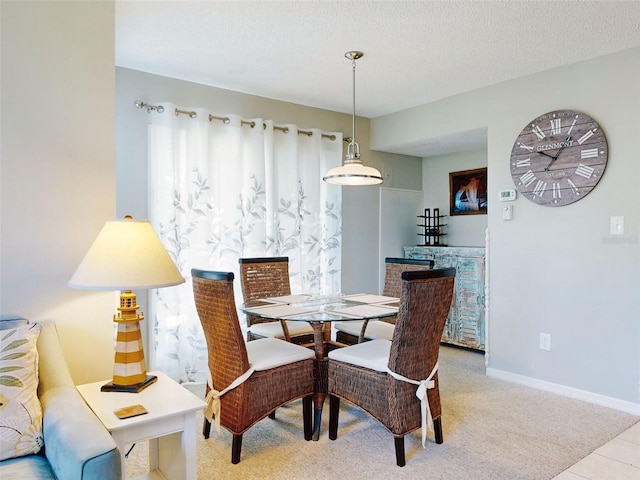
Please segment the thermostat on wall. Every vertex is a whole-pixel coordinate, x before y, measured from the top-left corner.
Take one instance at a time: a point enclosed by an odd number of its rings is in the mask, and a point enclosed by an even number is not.
[[[515,200],[516,196],[516,192],[515,189],[510,189],[506,190],[500,190],[499,193],[499,200],[502,201],[511,201]]]

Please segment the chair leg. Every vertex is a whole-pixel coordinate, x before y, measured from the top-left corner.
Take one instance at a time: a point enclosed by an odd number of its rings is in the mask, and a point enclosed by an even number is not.
[[[211,422],[209,422],[205,417],[203,425],[203,430],[202,430],[204,438],[207,439],[210,437]]]
[[[439,418],[435,419],[434,420],[434,427],[435,439],[437,444],[442,444],[443,442],[442,420],[440,416]]]
[[[330,395],[329,398],[329,408],[330,406],[329,415],[329,438],[334,441],[337,437],[338,423],[339,418],[340,398],[336,396]]]
[[[313,431],[313,427],[312,400],[312,396],[308,395],[302,399],[303,414],[304,438],[306,441],[310,441],[312,439]]]
[[[394,437],[395,444],[396,460],[398,466],[404,467],[406,463],[405,458],[404,435],[400,437]]]
[[[274,409],[274,411],[272,412],[267,416],[271,419],[275,419],[276,417],[276,413]]]
[[[241,452],[242,444],[242,434],[236,435],[234,433],[232,441],[232,464],[238,464],[240,461]]]
[[[280,320],[280,321],[284,336],[284,340],[288,342],[291,342],[291,339],[287,324],[285,320]]]

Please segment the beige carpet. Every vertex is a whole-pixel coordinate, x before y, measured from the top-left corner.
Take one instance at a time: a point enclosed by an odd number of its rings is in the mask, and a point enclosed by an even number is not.
[[[484,373],[484,358],[483,354],[442,346],[440,357],[440,379],[443,414],[444,444],[436,445],[430,433],[426,449],[422,449],[419,430],[405,437],[407,464],[403,469],[396,466],[393,437],[371,417],[343,401],[337,440],[328,440],[328,400],[325,404],[322,433],[319,442],[305,442],[302,435],[301,401],[278,410],[276,420],[264,419],[244,435],[241,461],[237,466],[230,463],[231,435],[223,429],[219,436],[213,432],[210,440],[198,439],[198,479],[307,479],[344,478],[349,480],[388,478],[465,480],[470,479],[543,480],[552,478],[638,421],[638,417],[603,407],[486,377]],[[127,459],[127,474],[139,474],[145,470],[147,459],[147,445],[138,444]]]

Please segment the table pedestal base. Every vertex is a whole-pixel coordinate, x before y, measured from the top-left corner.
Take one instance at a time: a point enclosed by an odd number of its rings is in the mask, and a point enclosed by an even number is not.
[[[314,420],[312,440],[318,441],[321,426],[323,405],[328,391],[328,358],[315,358],[314,379],[314,390],[315,392],[313,396],[314,410]]]

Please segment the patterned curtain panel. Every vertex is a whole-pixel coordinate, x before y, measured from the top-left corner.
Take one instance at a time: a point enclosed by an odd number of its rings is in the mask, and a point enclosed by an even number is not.
[[[342,162],[342,133],[325,134],[317,129],[303,129],[311,134],[299,133],[296,125],[274,126],[272,121],[260,119],[245,120],[233,115],[215,115],[229,120],[210,119],[210,112],[196,108],[191,115],[176,112],[177,106],[165,103],[163,112],[152,111],[148,134],[149,202],[149,219],[186,280],[183,285],[153,291],[150,305],[153,329],[148,356],[153,369],[160,369],[182,383],[199,383],[207,380],[206,345],[195,308],[191,286],[190,269],[195,268],[234,272],[236,276],[235,293],[237,302],[242,303],[238,274],[238,259],[242,257],[289,256],[292,293],[306,292],[324,294],[340,291],[341,249],[341,188],[322,181],[323,173]],[[240,323],[245,327],[245,317],[239,312]]]

